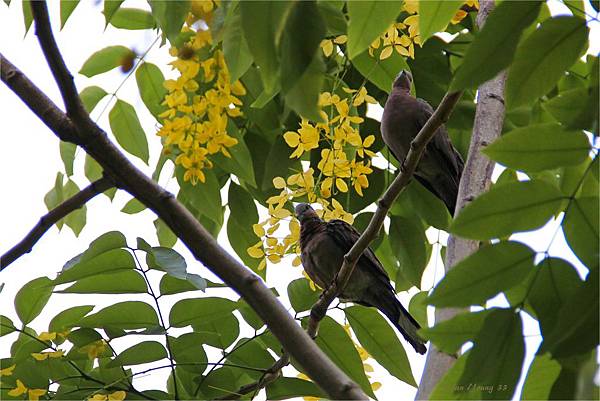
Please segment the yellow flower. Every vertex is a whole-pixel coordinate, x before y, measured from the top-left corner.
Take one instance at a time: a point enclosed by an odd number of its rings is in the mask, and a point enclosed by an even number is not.
[[[372,390],[375,391],[379,390],[381,388],[382,384],[379,382],[375,382],[371,383]]]
[[[41,361],[45,360],[49,358],[59,358],[63,356],[65,351],[61,350],[56,350],[58,351],[49,352],[35,353],[31,353],[31,356],[38,361]]]
[[[126,392],[121,390],[122,391],[117,391],[109,394],[108,397],[108,401],[123,401],[126,397],[127,393]]]
[[[353,224],[354,219],[351,213],[346,212],[343,207],[336,199],[332,199],[332,203],[333,209],[325,209],[324,218],[326,220],[337,219],[341,219],[349,224]]]
[[[328,57],[333,53],[333,47],[334,49],[333,41],[329,39],[325,39],[321,41],[320,46],[322,49],[325,56]]]
[[[42,340],[43,341],[51,341],[55,340],[57,333],[55,332],[43,332],[38,335],[38,339]]]
[[[262,248],[262,241],[259,241],[254,245],[248,248],[247,252],[251,257],[256,258],[261,258],[264,256],[264,252]]]
[[[107,346],[106,342],[102,339],[94,342],[83,347],[78,352],[87,353],[89,359],[94,359],[96,358],[106,350]]]
[[[107,395],[103,394],[94,394],[93,396],[88,398],[88,401],[106,401],[107,399]]]
[[[29,400],[31,401],[35,401],[39,400],[39,397],[45,395],[47,391],[48,390],[42,389],[29,389],[28,392]]]
[[[10,366],[3,369],[0,369],[0,377],[3,376],[9,376],[13,374],[13,370],[15,369],[16,365],[14,364]]]
[[[457,24],[461,22],[468,14],[466,11],[462,10],[458,10],[452,18],[450,22],[453,24]]]
[[[414,14],[418,12],[418,0],[405,0],[403,6],[404,10],[410,14]]]
[[[287,144],[292,148],[297,148],[290,156],[290,158],[300,158],[304,152],[318,147],[319,139],[319,131],[307,121],[303,119],[301,123],[301,127],[297,132],[289,131],[284,134],[284,138]]]
[[[27,392],[27,388],[20,379],[16,379],[16,387],[8,392],[7,394],[13,397],[17,397]]]

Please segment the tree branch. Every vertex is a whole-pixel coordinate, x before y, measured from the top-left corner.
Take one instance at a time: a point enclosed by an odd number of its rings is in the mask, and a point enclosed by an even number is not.
[[[463,92],[453,92],[445,95],[438,107],[411,143],[409,152],[401,167],[400,172],[395,178],[377,203],[377,208],[367,227],[353,246],[344,257],[343,263],[333,283],[321,295],[318,301],[312,307],[306,332],[314,339],[317,335],[320,322],[324,317],[330,304],[346,286],[359,258],[378,234],[384,222],[386,215],[396,199],[409,183],[425,150],[427,144],[434,136],[438,128],[447,121],[451,113]],[[240,387],[236,394],[242,395],[261,389],[277,378],[281,369],[289,363],[289,355],[284,351],[281,357],[267,370],[267,374],[259,381]],[[233,399],[230,397],[222,399]]]
[[[39,221],[23,239],[0,257],[0,271],[6,268],[17,259],[26,253],[29,253],[33,247],[41,238],[53,225],[73,211],[80,208],[97,195],[112,187],[113,183],[107,178],[104,177],[94,182],[41,217]]]
[[[197,259],[245,299],[267,325],[286,350],[295,358],[313,380],[333,399],[366,399],[364,392],[325,355],[289,314],[260,278],[229,255],[194,217],[175,197],[137,169],[109,139],[105,133],[86,115],[79,115],[81,111],[77,104],[78,94],[67,69],[53,39],[47,12],[39,9],[46,8],[45,2],[31,2],[37,34],[56,81],[60,87],[63,98],[71,114],[69,118],[17,69],[1,55],[2,81],[18,95],[59,138],[78,144],[104,168],[104,174],[154,212],[164,221]]]
[[[501,72],[498,76],[491,80],[482,84],[478,89],[477,104],[473,130],[468,156],[460,183],[455,215],[470,201],[489,189],[491,182],[491,176],[495,163],[481,153],[481,148],[491,143],[500,136],[503,124],[505,108],[504,103],[504,86],[506,78],[506,72]],[[454,364],[457,358],[441,352],[432,345],[429,350],[418,390],[415,400],[429,399],[431,393],[439,381]],[[446,273],[459,262],[474,252],[479,248],[479,242],[450,236],[444,265]],[[435,315],[436,324],[449,319],[466,310],[461,308],[436,308]],[[494,7],[494,0],[482,0],[477,18],[477,24],[481,28]]]

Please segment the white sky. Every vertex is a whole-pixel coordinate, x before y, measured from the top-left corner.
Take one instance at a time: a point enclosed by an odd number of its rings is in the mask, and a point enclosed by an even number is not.
[[[0,84],[0,121],[4,122],[3,139],[4,146],[0,147],[0,183],[4,194],[0,211],[0,252],[4,252],[20,240],[47,211],[42,198],[53,185],[57,171],[64,171],[58,148],[59,141],[10,90]],[[77,239],[67,227],[60,232],[54,227],[37,243],[31,253],[20,258],[0,275],[0,281],[6,284],[0,295],[0,313],[18,322],[12,303],[16,292],[30,280],[45,275],[53,278],[67,260],[87,248],[91,241],[107,231],[117,230],[123,232],[132,246],[139,235],[153,245],[158,245],[152,220],[156,217],[148,210],[132,216],[119,211],[131,197],[120,190],[112,203],[104,196],[99,196],[88,203],[87,225]],[[87,0],[78,5],[63,31],[59,31],[59,1],[51,1],[49,7],[57,42],[79,90],[91,85],[99,85],[109,92],[114,91],[123,81],[124,75],[116,70],[89,79],[76,73],[93,52],[110,45],[126,45],[142,53],[155,38],[155,32],[117,30],[110,26],[104,31],[104,19],[96,2]],[[59,92],[49,71],[32,30],[25,36],[20,2],[13,0],[11,7],[0,5],[0,51],[62,108]],[[54,294],[42,314],[30,324],[38,331],[46,331],[50,319],[58,312],[74,305],[97,304],[98,308],[127,299],[152,300],[142,295],[94,295]],[[156,131],[155,122],[139,98],[135,81],[133,77],[128,79],[118,93],[118,97],[134,105],[148,137],[151,157],[150,166],[154,166],[160,151],[160,140],[151,134]],[[377,370],[371,376],[384,385],[376,394],[380,400],[413,398],[416,390],[398,380],[371,361]],[[277,288],[287,306],[286,285],[293,279],[301,276],[301,269],[291,267],[291,259],[268,268],[268,284]],[[512,238],[525,242],[537,251],[545,251],[559,223],[550,221],[547,226],[534,232],[518,234]],[[537,322],[524,316],[527,348],[527,361],[531,360],[540,340]],[[439,257],[434,254],[423,278],[423,289],[429,289],[440,278],[442,270]],[[160,66],[166,76],[174,75],[165,67],[170,60],[166,47],[155,46],[145,59]],[[580,265],[567,246],[560,232],[550,247],[550,254],[568,259],[574,264]],[[179,242],[175,248],[187,258],[188,271],[216,280],[208,270],[195,260]],[[138,389],[157,388],[156,383],[164,383],[168,370],[164,369],[137,381]],[[408,345],[407,352],[418,384],[425,357],[417,355]],[[97,107],[91,116],[110,133],[107,117],[109,108],[101,114],[108,101],[108,96]],[[82,189],[88,184],[83,174],[83,153],[79,150],[76,161],[74,179]],[[10,345],[16,336],[12,334],[0,339],[0,357],[10,356]],[[176,183],[168,177],[172,169],[166,166],[159,183],[176,192]],[[599,25],[596,21],[593,25],[591,52],[597,53],[600,44]],[[208,289],[207,295],[238,297],[229,289]],[[178,299],[192,296],[188,292],[181,297],[175,296],[160,298],[166,309]],[[132,345],[131,339],[117,339],[113,345],[120,351]],[[223,229],[218,242],[234,255]],[[147,7],[147,2],[128,0],[123,5],[129,7]],[[150,176],[152,169],[133,157],[132,161]],[[414,289],[409,293],[400,293],[399,298],[406,307]],[[437,230],[430,230],[427,235],[432,243],[437,240]],[[552,8],[554,13],[565,10],[557,1]],[[214,360],[218,352],[209,351],[209,361]],[[503,298],[499,297],[489,304],[503,304]],[[150,365],[137,365],[133,371],[142,370]]]

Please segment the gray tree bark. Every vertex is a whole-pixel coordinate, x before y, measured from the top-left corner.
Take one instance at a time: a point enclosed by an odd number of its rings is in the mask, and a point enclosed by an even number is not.
[[[504,87],[507,73],[503,71],[495,78],[482,84],[478,89],[477,104],[472,136],[467,159],[460,184],[455,215],[469,202],[482,193],[488,190],[491,184],[491,176],[495,163],[481,153],[481,149],[499,137],[502,129],[505,111],[504,94]],[[427,400],[438,382],[455,363],[456,357],[441,352],[431,345],[426,360],[418,390],[415,399],[420,400]],[[459,262],[477,250],[480,242],[451,236],[448,242],[445,264],[446,273]],[[476,24],[481,28],[494,7],[494,0],[481,0]],[[466,309],[459,308],[437,308],[435,312],[435,322],[438,323],[452,318]]]

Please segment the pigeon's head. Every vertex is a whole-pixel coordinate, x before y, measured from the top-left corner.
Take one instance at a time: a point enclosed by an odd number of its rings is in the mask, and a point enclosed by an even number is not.
[[[318,216],[315,211],[309,204],[305,203],[300,203],[295,207],[295,211],[296,217],[297,217],[301,224],[309,219],[318,218]]]
[[[399,88],[404,89],[410,91],[412,80],[413,80],[412,75],[409,71],[403,70],[397,75],[397,76],[393,84],[393,88]]]

